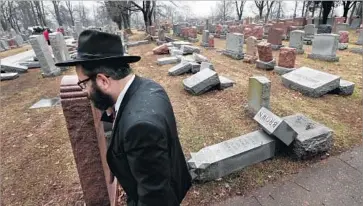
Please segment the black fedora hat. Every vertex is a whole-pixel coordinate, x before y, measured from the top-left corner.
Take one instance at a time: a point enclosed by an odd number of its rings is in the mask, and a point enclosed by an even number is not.
[[[84,30],[80,35],[78,41],[77,55],[75,59],[68,60],[63,62],[59,62],[54,65],[61,67],[70,66],[75,66],[84,63],[91,62],[114,61],[118,61],[123,64],[131,63],[139,61],[142,58],[139,56],[125,56],[124,53],[122,43],[120,36],[94,30]]]

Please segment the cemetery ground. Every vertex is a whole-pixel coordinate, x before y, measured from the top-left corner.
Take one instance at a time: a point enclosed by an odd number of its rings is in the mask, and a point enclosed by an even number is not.
[[[253,165],[219,180],[205,183],[195,183],[188,193],[182,205],[208,205],[238,195],[245,195],[253,190],[270,182],[278,181],[287,176],[298,172],[302,169],[328,156],[335,156],[356,146],[362,144],[362,56],[345,51],[336,51],[341,61],[332,63],[307,58],[307,54],[311,52],[311,46],[304,45],[305,54],[296,56],[296,68],[306,66],[340,76],[344,79],[356,83],[353,95],[345,97],[329,94],[319,98],[311,98],[284,87],[279,76],[273,72],[256,69],[254,64],[247,64],[239,60],[234,60],[219,53],[217,49],[224,49],[225,40],[215,38],[215,49],[207,50],[201,47],[201,53],[211,61],[218,74],[228,77],[236,82],[234,86],[222,91],[214,90],[200,96],[192,96],[183,89],[182,80],[191,75],[168,76],[168,70],[172,65],[156,66],[156,59],[164,55],[153,55],[154,43],[129,48],[129,53],[142,56],[141,61],[132,65],[135,73],[141,76],[150,78],[161,84],[166,90],[171,100],[175,112],[180,140],[187,157],[192,152],[196,152],[205,146],[210,145],[251,132],[259,128],[257,123],[245,112],[244,107],[247,103],[248,78],[254,75],[262,75],[271,80],[271,111],[280,117],[300,113],[334,130],[334,145],[331,151],[325,156],[305,161],[295,161],[286,154],[280,154],[272,159]],[[42,78],[39,69],[32,69],[15,80],[1,82],[0,94],[1,110],[1,174],[2,178],[1,195],[1,205],[74,205],[78,201],[82,201],[82,193],[75,165],[63,114],[60,106],[48,108],[28,109],[31,105],[43,98],[51,98],[58,95],[61,76],[50,78]],[[357,34],[351,31],[349,48],[358,47],[353,44],[357,39]],[[145,38],[138,33],[130,37],[130,41]],[[74,68],[62,73],[66,75],[75,74]],[[273,51],[274,56],[278,61],[278,51]],[[289,45],[284,40],[283,45]]]

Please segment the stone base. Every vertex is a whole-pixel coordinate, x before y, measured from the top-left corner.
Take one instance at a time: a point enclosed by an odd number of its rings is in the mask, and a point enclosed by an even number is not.
[[[338,49],[340,50],[344,50],[348,48],[348,43],[338,43]]]
[[[61,71],[60,68],[56,68],[55,70],[49,73],[42,73],[42,77],[44,78],[51,77],[55,77],[61,75]]]
[[[363,41],[358,41],[354,44],[359,45],[363,45]]]
[[[339,87],[329,92],[329,94],[335,94],[344,96],[348,96],[353,94],[355,85],[353,82],[351,82],[344,80],[341,79],[340,82]]]
[[[223,53],[221,54],[223,54],[237,60],[240,60],[244,58],[244,54],[242,53],[237,53],[226,50],[225,50],[221,52]]]
[[[257,59],[259,58],[256,56],[254,56],[246,55],[243,60],[243,62],[253,64],[255,64]]]
[[[284,45],[277,45],[271,44],[272,50],[278,50],[282,47],[284,47]]]
[[[220,37],[218,38],[222,39],[226,39],[226,35],[220,35]]]
[[[339,57],[335,56],[329,56],[317,54],[308,54],[308,58],[313,59],[317,59],[329,62],[335,62],[339,61]]]
[[[193,43],[195,43],[199,41],[199,39],[195,38],[190,38],[189,36],[188,41],[189,41]]]
[[[274,58],[272,61],[268,62],[266,62],[259,60],[256,61],[256,68],[268,70],[273,70],[275,65],[276,65],[276,62]]]
[[[303,44],[308,45],[312,45],[312,39],[308,38],[304,38],[303,40]]]
[[[363,48],[354,48],[350,49],[350,52],[358,54],[363,54]]]
[[[287,68],[279,66],[275,66],[274,69],[274,70],[277,74],[282,75],[290,72],[294,70],[296,68]]]

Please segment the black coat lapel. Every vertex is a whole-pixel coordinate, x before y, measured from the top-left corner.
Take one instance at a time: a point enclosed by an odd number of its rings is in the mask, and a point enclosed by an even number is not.
[[[114,125],[112,132],[112,137],[111,135],[110,143],[108,148],[111,146],[115,135],[115,131],[116,131],[118,126],[118,122],[122,115],[123,111],[125,107],[128,103],[133,94],[135,93],[141,84],[142,82],[142,78],[136,75],[135,76],[134,80],[126,92],[124,97],[121,103],[119,109],[118,107],[117,115],[115,120]]]

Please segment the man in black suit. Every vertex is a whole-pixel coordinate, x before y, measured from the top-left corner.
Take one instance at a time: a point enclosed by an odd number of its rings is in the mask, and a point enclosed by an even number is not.
[[[122,43],[119,36],[94,30],[86,30],[81,33],[78,42],[77,57],[72,60],[56,64],[56,66],[76,66],[76,70],[79,80],[78,85],[88,93],[88,97],[93,103],[95,107],[103,111],[108,111],[109,116],[114,116],[112,136],[108,142],[107,161],[111,171],[116,177],[128,196],[127,204],[135,206],[172,206],[180,204],[191,186],[191,179],[183,152],[179,141],[173,109],[167,94],[161,86],[152,80],[146,79],[133,74],[129,64],[140,60],[140,56],[127,56],[123,54]]]

